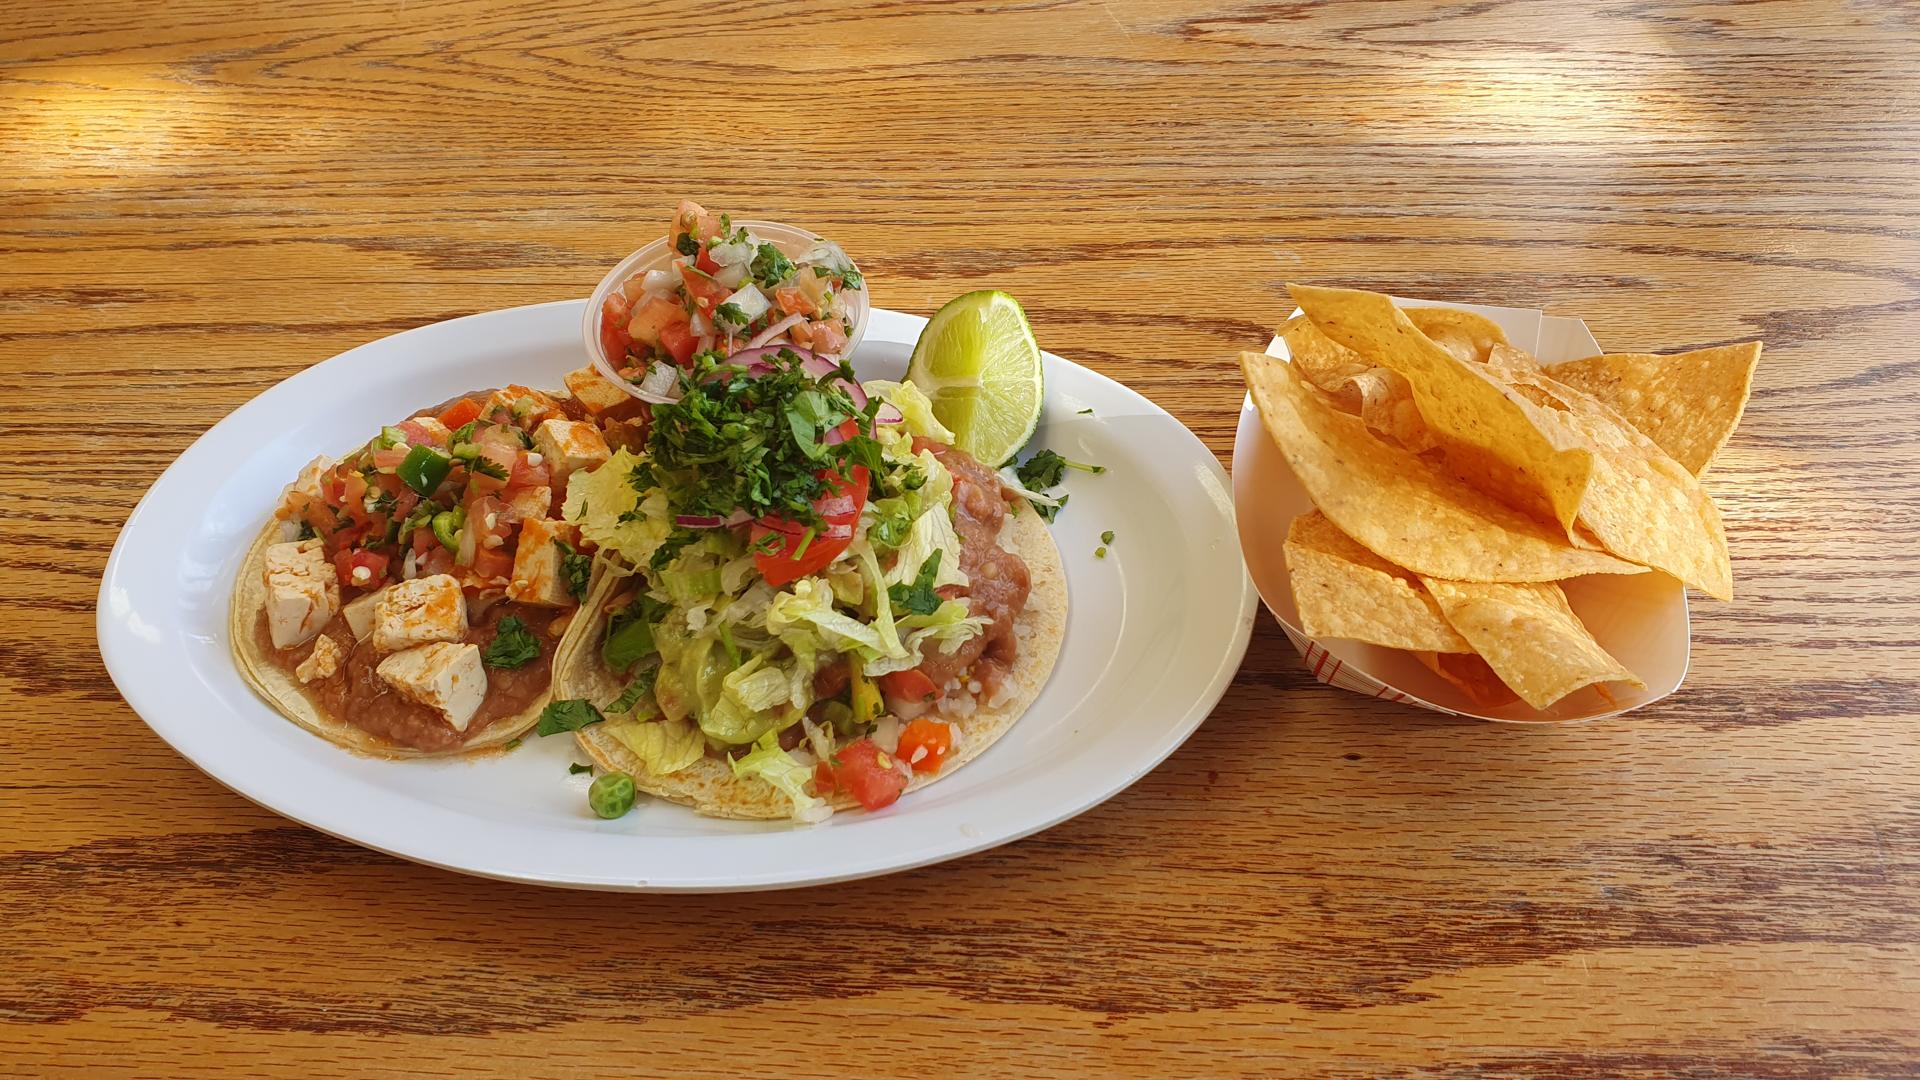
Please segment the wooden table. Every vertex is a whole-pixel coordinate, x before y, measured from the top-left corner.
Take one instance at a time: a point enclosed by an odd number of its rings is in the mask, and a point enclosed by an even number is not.
[[[16,6],[0,29],[0,537],[0,1074],[287,1076],[954,1074],[1832,1077],[1920,1073],[1920,376],[1920,21],[1902,3],[1296,4],[1123,0],[1109,2],[609,5],[441,2],[256,5],[95,0]],[[1707,481],[1727,515],[1740,599],[1697,603],[1692,677],[1677,696],[1626,718],[1552,731],[1455,722],[1319,687],[1264,614],[1243,671],[1207,725],[1167,763],[1107,805],[1032,839],[946,866],[824,890],[708,898],[588,895],[476,881],[373,854],[282,820],[230,794],[163,746],[116,695],[94,647],[94,591],[115,532],[147,485],[206,426],[273,383],[368,338],[476,311],[581,295],[682,196],[818,227],[859,253],[879,304],[924,313],[958,291],[995,285],[1023,297],[1045,346],[1129,382],[1228,454],[1241,389],[1232,359],[1284,316],[1283,281],[1307,280],[1580,314],[1616,349],[1681,348],[1762,336],[1768,348],[1745,424]]]

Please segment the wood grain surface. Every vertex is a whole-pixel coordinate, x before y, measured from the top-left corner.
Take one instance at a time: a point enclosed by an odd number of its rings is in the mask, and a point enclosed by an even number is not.
[[[1920,132],[1920,11],[1899,2],[1335,3],[1208,0],[661,4],[48,0],[12,6],[0,25],[0,1074],[23,1076],[1129,1075],[1822,1077],[1920,1075]],[[203,429],[273,383],[366,339],[474,311],[582,295],[683,196],[817,227],[858,253],[879,304],[924,313],[960,290],[995,286],[1021,296],[1045,346],[1129,383],[1175,413],[1226,459],[1241,391],[1233,360],[1284,316],[1287,279],[1577,313],[1614,349],[1673,349],[1762,337],[1768,346],[1747,420],[1706,481],[1725,512],[1740,599],[1695,602],[1693,673],[1675,697],[1625,718],[1547,731],[1457,722],[1320,687],[1264,613],[1243,670],[1212,718],[1169,762],[1096,811],[1030,839],[961,862],[832,889],[712,898],[587,895],[485,882],[400,862],[295,826],[230,794],[161,744],[117,696],[95,648],[94,595],[114,535],[145,488]]]

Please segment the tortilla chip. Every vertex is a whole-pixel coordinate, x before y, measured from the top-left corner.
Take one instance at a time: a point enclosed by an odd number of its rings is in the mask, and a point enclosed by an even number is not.
[[[1453,653],[1471,652],[1471,646],[1451,627],[1415,575],[1378,557],[1336,528],[1323,514],[1315,511],[1293,520],[1284,548],[1302,628],[1310,637],[1349,639],[1392,648]]]
[[[1454,309],[1409,307],[1401,309],[1412,324],[1432,341],[1463,361],[1484,363],[1493,346],[1510,344],[1502,329],[1491,320],[1479,314]]]
[[[1696,478],[1654,443],[1590,394],[1558,382],[1519,351],[1497,346],[1491,353],[1488,369],[1513,386],[1528,388],[1552,404],[1540,412],[1594,450],[1596,469],[1577,518],[1609,552],[1664,572],[1721,600],[1733,598],[1730,560],[1719,512]]]
[[[1301,375],[1321,390],[1339,397],[1348,380],[1376,367],[1349,349],[1333,341],[1324,334],[1304,315],[1296,315],[1280,328],[1279,336],[1286,342],[1290,361]]]
[[[1576,690],[1599,682],[1620,681],[1643,687],[1643,683],[1602,648],[1575,615],[1558,583],[1473,583],[1422,578],[1445,615],[1507,686],[1534,709],[1544,709]]]
[[[1477,488],[1525,512],[1556,522],[1569,534],[1594,471],[1592,451],[1545,422],[1538,407],[1504,388],[1478,365],[1465,361],[1426,337],[1387,297],[1376,292],[1288,285],[1291,294],[1315,326],[1329,338],[1366,358],[1407,378],[1423,420],[1445,452],[1450,470]]]
[[[1498,676],[1481,656],[1471,653],[1449,653],[1417,652],[1414,656],[1424,665],[1465,694],[1475,706],[1488,709],[1500,707],[1519,700],[1517,695],[1500,680]]]
[[[1695,476],[1701,475],[1737,427],[1751,392],[1752,380],[1762,348],[1758,341],[1669,355],[1641,354],[1609,354],[1553,365],[1547,371],[1556,381],[1584,391],[1609,407]]]
[[[1436,465],[1371,435],[1361,420],[1338,411],[1283,360],[1250,351],[1241,355],[1244,376],[1269,434],[1285,456],[1316,505],[1341,530],[1389,562],[1421,574],[1466,581],[1547,581],[1593,573],[1640,573],[1645,569],[1602,552],[1574,548],[1564,535],[1443,473]]]

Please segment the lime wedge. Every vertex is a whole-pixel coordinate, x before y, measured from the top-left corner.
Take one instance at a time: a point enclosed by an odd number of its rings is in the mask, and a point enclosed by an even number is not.
[[[1035,433],[1043,407],[1042,355],[1022,309],[1014,297],[999,291],[975,291],[950,300],[930,320],[916,343],[906,375],[931,399],[936,417],[956,434],[955,445],[984,464],[995,467],[1007,464]]]

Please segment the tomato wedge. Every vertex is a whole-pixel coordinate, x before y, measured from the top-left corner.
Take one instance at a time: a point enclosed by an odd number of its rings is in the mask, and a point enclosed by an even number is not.
[[[673,323],[662,327],[660,331],[660,344],[672,357],[675,363],[682,367],[690,367],[698,345],[698,337],[693,334],[688,323]]]
[[[347,587],[371,589],[384,582],[390,560],[388,555],[363,549],[355,550],[342,550],[335,555],[334,561],[341,585]]]
[[[880,676],[881,686],[887,697],[900,701],[915,703],[931,702],[937,695],[937,689],[931,678],[917,668]]]
[[[895,802],[907,784],[907,777],[894,767],[893,759],[870,738],[862,738],[840,749],[831,760],[831,770],[835,789],[847,791],[865,810],[877,810]]]
[[[868,469],[855,465],[844,479],[828,471],[818,475],[830,485],[829,492],[813,504],[823,523],[809,538],[807,528],[780,518],[761,518],[752,525],[751,544],[757,568],[770,585],[779,587],[822,570],[849,546],[867,499]],[[770,536],[780,537],[777,543],[765,539]]]

